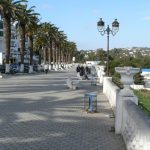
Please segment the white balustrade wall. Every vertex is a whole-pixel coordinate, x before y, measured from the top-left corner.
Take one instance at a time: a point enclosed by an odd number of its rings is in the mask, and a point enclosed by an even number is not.
[[[103,84],[103,82],[105,74],[104,69],[106,67],[103,66],[95,65],[96,72],[99,80],[100,85],[101,84]]]
[[[123,106],[123,118],[122,129],[122,133],[124,140],[126,144],[127,150],[150,150],[150,117],[146,115],[145,114],[145,113],[141,111],[139,107],[133,102],[129,100],[125,100]]]
[[[115,115],[115,129],[117,134],[122,134],[127,148],[127,150],[150,150],[150,117],[149,117],[144,113],[141,110],[135,103],[134,101],[135,97],[120,97],[121,90],[112,82],[112,78],[110,77],[104,77],[103,84],[103,93],[105,94],[109,101],[111,106],[114,111]],[[120,124],[116,126],[116,122]]]
[[[117,95],[120,90],[112,81],[112,77],[104,77],[103,84],[103,92],[106,96],[107,97],[112,108],[114,112],[115,115],[116,103],[116,99]]]

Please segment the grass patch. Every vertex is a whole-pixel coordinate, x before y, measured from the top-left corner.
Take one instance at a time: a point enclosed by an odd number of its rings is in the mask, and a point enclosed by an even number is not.
[[[146,90],[134,90],[135,95],[138,97],[139,101],[139,105],[142,110],[147,114],[150,116],[150,91]]]

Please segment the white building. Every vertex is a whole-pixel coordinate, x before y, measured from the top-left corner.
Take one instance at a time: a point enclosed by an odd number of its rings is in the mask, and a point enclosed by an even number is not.
[[[0,64],[4,63],[3,62],[3,46],[4,48],[3,43],[3,23],[0,19]]]
[[[19,63],[21,59],[20,58],[20,49],[19,42],[20,38],[21,37],[17,36],[16,28],[15,25],[12,25],[11,28],[11,42],[10,57],[10,63],[14,63],[18,64]],[[5,62],[5,50],[4,45],[3,30],[3,23],[1,19],[0,22],[0,64],[4,64]],[[30,55],[29,51],[28,47],[29,49],[29,44],[28,39],[26,39],[26,43],[25,44],[26,48],[24,57],[24,63],[29,63]]]
[[[16,30],[14,25],[12,25],[11,28],[11,42],[10,57],[10,63],[18,63],[18,57],[19,55],[18,50],[19,46],[18,41],[16,34]],[[0,22],[0,64],[6,63],[5,62],[5,50],[4,45],[3,30],[3,23],[1,19]]]
[[[101,62],[99,61],[86,61],[86,65],[90,66],[95,65],[97,65]]]

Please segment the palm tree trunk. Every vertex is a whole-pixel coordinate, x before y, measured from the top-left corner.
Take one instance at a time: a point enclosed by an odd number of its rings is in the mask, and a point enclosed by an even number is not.
[[[25,45],[25,26],[23,23],[20,28],[20,48],[21,62],[21,70],[19,71],[24,72],[24,59]]]
[[[51,63],[51,49],[52,48],[48,47],[48,58],[49,66]]]
[[[63,61],[64,57],[63,50],[61,50],[61,61],[63,65],[64,61],[64,59]]]
[[[39,60],[38,64],[41,65],[41,53],[42,47],[40,45],[39,52]]]
[[[9,61],[10,59],[10,49],[11,35],[11,23],[10,18],[11,17],[8,16],[4,17],[4,23],[3,21],[4,25],[4,39],[5,53],[5,57],[6,61],[5,59],[6,67],[5,65],[6,69],[5,73],[9,73],[10,69]]]
[[[68,65],[68,53],[67,51],[66,58],[66,62]]]
[[[58,64],[58,46],[56,46],[56,64]]]
[[[31,34],[29,37],[29,42],[30,46],[29,44],[30,54],[30,62],[29,73],[32,73],[33,71],[33,36]]]
[[[29,37],[29,42],[30,46],[29,44],[30,54],[30,65],[33,65],[33,36],[31,34]]]
[[[44,57],[43,55],[44,59],[43,57],[44,60],[44,64],[46,64],[46,48],[44,46],[43,49]]]
[[[51,71],[51,67],[52,57],[52,40],[50,38],[50,48],[48,49],[49,51],[49,68]]]
[[[48,59],[49,69],[51,69],[51,49],[52,48],[48,47]]]
[[[59,55],[58,53],[59,61],[59,65],[61,62],[61,45],[59,45],[59,51],[58,49]]]
[[[55,43],[53,43],[52,46],[52,52],[53,54],[52,53],[53,57],[53,70],[55,67]],[[54,45],[53,46],[53,44],[54,44]]]
[[[21,28],[20,41],[20,49],[21,53],[20,51],[21,55],[21,64],[24,64],[24,59],[25,45],[25,26],[22,26]]]
[[[69,63],[70,65],[72,60],[71,59],[71,54],[69,54]]]
[[[64,62],[66,65],[67,60],[66,62],[66,54],[64,54]]]

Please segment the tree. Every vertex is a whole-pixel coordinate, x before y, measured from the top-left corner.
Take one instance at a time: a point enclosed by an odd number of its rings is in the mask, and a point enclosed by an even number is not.
[[[26,31],[26,27],[30,21],[31,17],[35,16],[38,14],[34,12],[34,6],[30,7],[32,8],[27,9],[27,5],[24,5],[20,4],[21,9],[22,8],[19,12],[17,16],[18,23],[17,25],[19,30],[20,36],[20,47],[21,63],[21,70],[19,71],[24,72],[24,62],[25,46],[25,39]]]
[[[67,52],[66,50],[67,57],[67,63],[71,63],[72,62],[72,58],[75,53],[75,52],[77,49],[76,44],[74,42],[70,41],[69,41],[67,45]]]
[[[46,58],[44,57],[43,56],[45,52],[43,51],[45,51],[45,47],[47,44],[47,38],[45,34],[45,26],[43,22],[42,24],[38,25],[37,31],[35,35],[34,42],[34,48],[39,52],[37,52],[39,55],[39,64],[41,64],[42,59],[44,59],[44,63],[46,63]]]
[[[141,59],[132,57],[130,57],[124,56],[126,57],[118,58],[117,57],[113,58],[113,60],[111,62],[109,68],[110,66],[109,70],[110,68],[109,72],[110,70],[110,75],[114,77],[112,78],[117,78],[119,79],[118,75],[115,71],[115,67],[119,67],[130,66],[134,67],[143,68],[142,65],[143,65],[142,63],[144,58],[141,57]],[[137,73],[134,77],[134,83],[137,84],[144,84],[143,77],[139,74],[141,73]]]
[[[84,63],[85,61],[85,57],[83,56],[86,56],[82,53],[80,52],[82,51],[75,51],[75,54],[76,62],[80,63]]]
[[[57,54],[56,50],[57,52],[58,37],[58,28],[53,25],[54,24],[49,23],[48,26],[49,27],[47,33],[48,31],[48,59],[49,65],[51,68],[51,64],[53,60],[53,66],[55,61],[56,60],[57,61],[55,58],[57,58]]]
[[[97,49],[96,54],[96,55],[98,59],[99,60],[100,60],[103,65],[104,63],[107,59],[107,52],[102,49]]]
[[[58,48],[59,47],[58,51],[59,55],[58,53],[59,59],[58,57],[59,61],[59,64],[61,64],[61,61],[62,63],[64,57],[64,53],[66,52],[65,46],[67,42],[67,37],[64,33],[63,31],[59,31],[58,34],[58,46],[59,44]]]
[[[38,16],[34,14],[34,15],[29,16],[29,22],[27,23],[26,30],[26,34],[28,38],[29,36],[29,43],[30,57],[30,68],[29,72],[32,73],[33,71],[33,45],[34,35],[37,30],[38,26],[38,24],[37,24],[39,20],[37,17]]]
[[[144,85],[145,83],[144,82],[144,78],[141,74],[141,72],[140,72],[136,74],[135,74],[133,78],[134,78],[134,83],[140,85]]]
[[[56,54],[56,49],[53,47],[56,47],[57,35],[56,33],[58,32],[58,28],[54,26],[54,25],[50,23],[44,22],[45,23],[41,23],[38,28],[35,38],[34,45],[40,50],[39,53],[42,57],[43,55],[44,63],[44,64],[48,61],[50,65],[53,59],[53,63],[54,65]],[[47,51],[48,49],[48,53]]]

